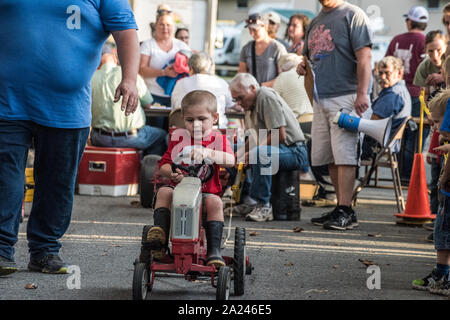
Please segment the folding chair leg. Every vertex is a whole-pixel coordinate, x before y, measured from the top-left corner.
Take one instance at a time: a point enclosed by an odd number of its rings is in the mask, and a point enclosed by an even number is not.
[[[397,159],[395,153],[389,152],[389,159],[391,170],[392,175],[395,194],[396,198],[397,208],[399,212],[403,212],[404,210],[404,203],[401,185],[400,174],[399,175],[398,164]]]
[[[371,177],[373,173],[377,168],[378,162],[381,157],[384,153],[380,152],[373,161],[368,173],[367,170],[365,175],[356,188],[354,189],[352,197],[352,201],[353,205],[355,205],[357,200],[357,197],[359,193],[370,181]]]
[[[394,152],[392,156],[395,162],[395,166],[394,171],[395,175],[393,175],[394,186],[398,191],[397,204],[399,211],[399,212],[403,212],[405,209],[405,202],[403,197],[403,193],[402,189],[400,172],[398,163],[397,156]]]

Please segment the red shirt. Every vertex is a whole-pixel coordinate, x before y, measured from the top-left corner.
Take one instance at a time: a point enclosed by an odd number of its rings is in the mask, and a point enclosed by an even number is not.
[[[437,156],[436,159],[436,161],[439,165],[440,161],[440,157],[442,154],[442,152],[440,151],[434,150],[434,148],[439,147],[439,133],[437,130],[433,130],[432,137],[430,141],[429,149],[428,152]]]
[[[184,148],[188,146],[194,146],[194,140],[185,129],[178,129],[172,134],[167,151],[164,154],[159,162],[159,167],[165,164],[172,164],[172,160],[181,153]],[[208,148],[218,151],[234,154],[229,142],[226,136],[216,131],[212,131],[208,137],[202,141],[202,146]],[[202,184],[202,193],[212,193],[220,196],[222,189],[219,177],[220,166],[215,163],[213,163],[214,171],[213,177],[205,183]],[[175,182],[171,181],[171,186],[176,186]]]
[[[389,45],[386,56],[394,56],[401,59],[403,61],[404,69],[404,79],[411,97],[420,97],[420,87],[413,85],[413,82],[417,68],[423,59],[422,56],[425,52],[425,34],[418,32],[407,32],[394,37]]]

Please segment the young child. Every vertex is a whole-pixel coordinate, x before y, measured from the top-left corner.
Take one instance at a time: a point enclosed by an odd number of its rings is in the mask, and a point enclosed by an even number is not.
[[[181,110],[186,129],[179,129],[173,133],[167,150],[159,162],[160,171],[161,175],[171,180],[171,185],[161,187],[157,192],[154,214],[154,226],[148,231],[147,240],[152,241],[159,241],[163,246],[167,245],[170,226],[170,213],[174,186],[185,177],[179,168],[173,173],[171,163],[181,152],[184,156],[188,150],[190,158],[197,164],[206,159],[212,160],[214,168],[213,178],[202,184],[203,202],[203,207],[206,211],[207,217],[206,227],[207,249],[207,265],[214,265],[218,268],[226,265],[220,253],[224,217],[223,216],[223,205],[220,197],[221,187],[219,176],[220,166],[227,167],[233,167],[235,162],[234,154],[226,137],[217,131],[213,130],[213,125],[218,122],[217,103],[216,98],[210,91],[196,90],[186,94],[181,103]],[[166,249],[152,251],[153,257],[157,260],[164,257]]]
[[[427,290],[433,293],[443,294],[449,296],[450,294],[449,268],[450,260],[450,162],[445,159],[444,169],[439,180],[440,211],[436,217],[434,235],[435,248],[437,251],[437,261],[436,266],[430,274],[425,278],[413,281],[413,288],[420,290]],[[446,142],[450,140],[450,88],[442,92],[430,101],[430,106],[434,128],[440,132],[441,140],[445,143],[441,146],[434,149],[439,150],[447,154],[450,150],[450,145]]]
[[[446,83],[441,72],[442,63],[443,61],[447,46],[446,36],[439,30],[435,31],[430,31],[426,36],[426,49],[427,58],[423,60],[417,68],[413,83],[417,86],[425,88],[425,94],[426,98],[434,95],[436,91],[439,91],[442,85]]]

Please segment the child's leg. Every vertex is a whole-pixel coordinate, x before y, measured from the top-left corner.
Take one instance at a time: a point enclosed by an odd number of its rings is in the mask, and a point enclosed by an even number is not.
[[[169,237],[170,227],[170,209],[172,201],[173,193],[173,189],[170,187],[161,187],[158,191],[156,198],[154,213],[154,225],[149,231],[147,236],[147,240],[150,241],[159,242],[162,246],[166,246]],[[156,260],[161,259],[165,256],[166,249],[164,248],[160,250],[152,250],[152,255]]]
[[[221,245],[224,221],[223,212],[223,206],[221,198],[216,195],[208,194],[203,197],[204,204],[207,214],[206,232],[207,242],[207,265],[215,265],[217,269],[225,265],[225,261],[223,259],[221,255],[220,249]]]
[[[440,174],[441,168],[440,162],[436,161],[438,160],[434,158],[432,160],[431,169],[431,173],[430,192],[431,190],[430,197],[430,205],[431,211],[433,214],[437,213],[439,204],[438,195],[439,190],[438,189],[439,178]]]
[[[224,221],[223,210],[223,204],[221,199],[219,196],[211,194],[204,198],[205,203],[205,207],[207,214],[207,221],[219,221],[223,222]]]
[[[173,192],[173,188],[169,187],[160,187],[158,191],[156,196],[155,209],[163,207],[166,208],[171,208]]]
[[[437,265],[436,269],[438,278],[439,277],[446,276],[449,274],[450,256],[450,251],[448,250],[437,250]]]

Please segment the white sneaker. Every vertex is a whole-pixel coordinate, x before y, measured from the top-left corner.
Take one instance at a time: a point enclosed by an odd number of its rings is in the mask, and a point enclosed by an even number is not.
[[[268,221],[272,221],[273,219],[272,207],[270,206],[258,206],[252,210],[246,217],[246,220],[260,222]]]

